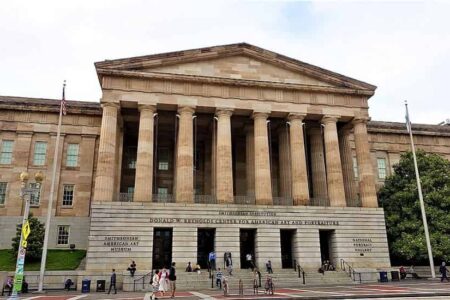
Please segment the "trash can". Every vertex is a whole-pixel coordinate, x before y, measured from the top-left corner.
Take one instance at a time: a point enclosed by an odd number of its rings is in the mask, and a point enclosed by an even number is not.
[[[88,293],[90,292],[90,288],[91,280],[87,279],[83,279],[85,280],[82,280],[82,285],[81,292],[84,293]]]
[[[106,281],[104,280],[97,280],[96,291],[97,292],[105,292]]]
[[[381,271],[380,273],[379,271],[380,277],[380,282],[388,282],[388,278],[387,274],[389,274],[385,271]]]
[[[391,271],[391,280],[394,281],[400,281],[399,275],[399,271]]]

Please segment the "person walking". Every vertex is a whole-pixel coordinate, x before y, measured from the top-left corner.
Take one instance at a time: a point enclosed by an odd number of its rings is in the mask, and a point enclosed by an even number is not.
[[[174,262],[172,262],[171,267],[169,271],[169,278],[171,293],[171,298],[174,298],[176,289],[176,268],[175,270],[176,263]]]
[[[168,284],[169,286],[168,279],[168,273],[166,268],[164,266],[163,268],[160,272],[159,277],[159,290],[161,293],[162,298],[168,290]]]
[[[254,265],[252,260],[252,256],[251,253],[248,253],[246,256],[246,260],[248,268],[251,268],[253,272],[254,268]]]
[[[159,283],[160,279],[159,275],[160,271],[157,269],[155,272],[155,273],[152,278],[152,292],[151,299],[154,300],[156,299],[156,296],[159,290]]]
[[[216,272],[216,287],[219,287],[219,289],[222,289],[222,280],[223,274],[220,268],[218,268]]]
[[[444,263],[443,261],[440,267],[440,270],[439,270],[441,274],[441,282],[445,281],[443,280],[446,279],[448,283],[449,281],[449,280],[447,276],[448,269],[446,267],[445,261]]]
[[[216,268],[216,253],[213,251],[212,250],[209,254],[208,258],[211,270],[213,271],[214,270],[215,272]]]
[[[267,264],[266,262],[266,267],[267,271],[269,274],[273,274],[273,272],[271,260],[268,260]]]
[[[110,277],[110,282],[108,294],[110,294],[112,287],[114,287],[114,294],[117,294],[116,281],[116,276],[115,269],[112,269],[112,273]]]

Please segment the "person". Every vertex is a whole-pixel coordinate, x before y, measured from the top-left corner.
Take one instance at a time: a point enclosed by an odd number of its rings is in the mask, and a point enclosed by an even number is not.
[[[212,250],[209,254],[208,261],[209,261],[210,269],[212,270],[216,270],[216,253],[213,251]]]
[[[399,269],[400,277],[402,280],[406,278],[407,274],[407,273],[404,267],[402,265]]]
[[[128,272],[129,270],[131,277],[135,277],[134,276],[136,269],[136,264],[134,260],[133,260],[130,265],[127,269]]]
[[[171,294],[171,298],[174,298],[176,289],[176,268],[175,270],[176,263],[174,262],[172,262],[171,267],[169,271],[169,276],[168,276],[170,284]]]
[[[153,300],[157,299],[156,296],[159,290],[159,283],[160,279],[159,274],[160,271],[157,269],[155,272],[154,276],[153,274],[151,285],[152,283],[152,292],[151,299]]]
[[[226,253],[225,258],[226,256],[225,263],[226,269],[228,273],[229,276],[232,276],[233,266],[232,264],[231,253],[227,252]]]
[[[442,263],[439,270],[441,274],[441,282],[443,282],[445,278],[446,279],[448,283],[449,280],[447,276],[448,268],[447,270],[445,262],[442,262]]]
[[[253,290],[254,294],[258,294],[258,277],[257,270],[255,269],[253,269]]]
[[[70,291],[71,286],[74,284],[72,280],[69,278],[65,281],[65,290]]]
[[[192,267],[191,262],[188,262],[188,264],[185,271],[188,272],[192,272],[193,271]]]
[[[29,285],[26,280],[25,276],[24,275],[22,283],[22,287],[21,292],[24,293],[28,293],[28,287]]]
[[[159,290],[161,293],[162,298],[168,290],[168,273],[166,268],[164,267],[163,267],[159,274]]]
[[[411,265],[410,269],[409,267],[409,272],[413,277],[414,279],[418,279],[420,278],[417,273],[416,273],[413,265]]]
[[[252,262],[252,257],[251,253],[248,253],[246,256],[246,260],[248,268],[251,268],[253,272],[254,268],[253,261]]]
[[[110,282],[108,294],[110,294],[112,287],[114,287],[114,294],[117,294],[116,281],[116,276],[115,269],[112,269],[112,273],[110,277]]]
[[[225,276],[223,276],[223,286],[224,296],[227,296],[228,294],[228,278]]]
[[[273,281],[271,277],[271,276],[268,275],[266,279],[265,286],[265,294],[272,294],[272,296],[274,292],[273,289]]]
[[[270,260],[268,260],[267,264],[266,262],[266,267],[267,271],[269,274],[273,274],[273,272],[272,265]]]
[[[7,289],[8,293],[8,296],[11,296],[12,291],[13,287],[13,278],[10,276],[9,275],[6,279],[4,286],[2,290],[2,297],[4,293]]]
[[[193,271],[198,273],[199,275],[200,273],[201,268],[199,264],[197,263],[195,266],[194,270]]]
[[[216,272],[216,287],[219,287],[220,290],[222,287],[222,282],[223,274],[220,268],[218,268]]]

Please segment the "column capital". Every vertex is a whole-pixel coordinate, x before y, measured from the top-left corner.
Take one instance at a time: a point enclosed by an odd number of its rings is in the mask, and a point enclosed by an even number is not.
[[[216,116],[228,116],[230,117],[233,113],[233,109],[229,108],[217,108],[216,111]]]
[[[120,104],[115,102],[103,102],[105,103],[101,103],[101,107],[103,108],[108,107],[120,108]]]
[[[262,112],[254,111],[252,114],[252,119],[267,119],[269,116],[270,112]]]
[[[195,112],[195,107],[193,106],[179,106],[177,112],[181,114],[184,113],[194,114]]]
[[[301,113],[289,113],[288,117],[286,118],[290,121],[297,120],[303,121],[305,119],[306,115],[307,114]]]
[[[351,121],[353,125],[362,123],[367,124],[368,121],[370,121],[370,118],[368,117],[356,117]]]
[[[149,110],[153,112],[157,112],[155,111],[157,110],[155,105],[143,104],[138,104],[138,109],[140,112],[145,110]]]
[[[324,115],[321,120],[322,123],[324,124],[331,123],[335,123],[339,120],[340,116],[336,115]]]

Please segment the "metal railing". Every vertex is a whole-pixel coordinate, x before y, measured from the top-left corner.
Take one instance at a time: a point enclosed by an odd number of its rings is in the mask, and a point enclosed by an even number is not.
[[[328,198],[310,198],[309,205],[312,206],[330,206],[330,203]]]
[[[292,206],[293,204],[293,199],[290,197],[272,197],[273,199],[273,203],[274,205],[287,206]]]
[[[253,196],[244,196],[236,195],[238,196],[234,196],[234,204],[251,205],[255,205],[256,203],[255,197]]]
[[[132,193],[119,193],[119,196],[118,201],[121,202],[132,202],[133,200],[134,194]]]
[[[302,278],[302,283],[305,284],[306,284],[306,278],[304,269],[299,265],[301,264],[296,263],[296,269],[298,273],[298,278]]]
[[[217,200],[215,196],[213,195],[194,195],[194,199],[195,203],[204,204],[216,204],[217,202]]]
[[[355,271],[353,267],[347,262],[343,259],[340,259],[340,269],[347,273],[350,278],[354,281],[359,281],[357,282],[362,283],[362,273],[360,272]]]
[[[173,203],[175,202],[175,198],[174,195],[170,194],[153,194],[152,196],[152,200],[153,202],[162,203]]]
[[[142,282],[142,289],[144,290],[146,287],[146,282],[148,282],[151,284],[152,284],[153,274],[154,276],[153,269],[152,271],[135,279],[134,278],[133,285],[133,290],[135,293],[136,289],[136,287],[139,283],[139,286]]]

